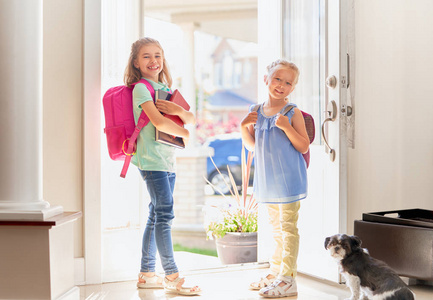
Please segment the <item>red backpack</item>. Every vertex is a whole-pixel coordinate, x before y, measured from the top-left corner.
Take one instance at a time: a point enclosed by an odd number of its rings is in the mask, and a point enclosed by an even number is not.
[[[136,125],[134,120],[133,109],[132,92],[134,87],[137,83],[141,83],[145,84],[153,99],[155,93],[153,88],[147,80],[142,79],[130,87],[124,86],[119,86],[113,87],[107,90],[103,97],[103,103],[105,119],[105,124],[104,133],[106,133],[108,150],[110,158],[114,160],[124,160],[124,164],[121,172],[120,177],[125,178],[132,156],[135,154],[136,144],[136,140],[141,129],[148,124],[149,119],[143,110]]]
[[[307,133],[310,141],[310,145],[314,140],[315,136],[315,128],[314,121],[313,117],[309,114],[301,110],[301,112],[303,116],[306,128]],[[302,154],[307,166],[307,168],[309,167],[310,159],[310,150],[309,150],[304,154]],[[286,115],[289,111],[293,109],[295,107],[292,105],[288,105],[285,109],[282,114],[282,115]],[[253,111],[257,112],[261,104],[258,104],[253,107],[252,111]]]

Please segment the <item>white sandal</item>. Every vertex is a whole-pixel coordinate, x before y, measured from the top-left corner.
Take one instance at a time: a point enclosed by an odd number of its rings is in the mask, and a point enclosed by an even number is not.
[[[266,287],[271,285],[277,278],[278,277],[276,277],[269,279],[268,280],[267,276],[272,274],[267,274],[266,276],[261,278],[260,281],[255,282],[251,283],[249,288],[252,290],[259,290]]]
[[[277,298],[286,297],[297,296],[297,287],[295,279],[289,282],[279,280],[275,280],[271,285],[267,287],[262,289],[259,291],[259,295],[266,298]],[[286,283],[283,287],[278,285],[282,282]]]
[[[201,290],[198,286],[190,287],[182,287],[183,283],[184,285],[185,279],[178,276],[177,278],[172,281],[168,280],[166,276],[164,279],[164,287],[166,292],[169,293],[177,293],[175,294],[190,296],[197,295],[201,294]],[[198,289],[194,291],[193,290],[194,288]],[[179,283],[180,287],[178,288]]]
[[[155,275],[151,277],[145,276],[144,274],[140,273],[138,274],[139,280],[141,279],[145,281],[146,282],[137,282],[137,287],[143,289],[160,289],[164,288],[163,282],[163,278],[159,276]]]

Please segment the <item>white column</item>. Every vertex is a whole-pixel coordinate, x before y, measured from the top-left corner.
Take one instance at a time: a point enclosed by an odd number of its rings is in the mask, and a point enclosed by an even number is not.
[[[194,43],[194,32],[198,26],[196,24],[191,22],[192,23],[184,23],[178,24],[181,28],[183,32],[183,45],[184,57],[182,77],[182,94],[188,102],[190,106],[190,109],[196,117],[196,95],[195,90],[196,86],[195,81],[195,58],[194,54],[195,50]],[[197,146],[196,130],[194,126],[190,126],[186,128],[188,128],[190,132],[190,138],[188,146],[191,148]]]
[[[174,239],[179,241],[185,234],[189,236],[198,234],[203,236],[205,233],[203,227],[203,217],[201,208],[204,204],[205,195],[204,190],[205,183],[204,178],[208,153],[208,149],[197,144],[196,127],[187,125],[190,132],[190,139],[187,150],[181,150],[177,152],[177,174],[176,185],[174,195],[177,205],[174,213],[180,218],[175,218],[173,225]],[[195,61],[195,49],[194,32],[199,26],[192,22],[187,23],[178,23],[183,32],[183,55],[184,59],[182,69],[182,87],[181,92],[190,105],[190,109],[196,116],[196,102]]]
[[[49,203],[43,200],[42,187],[42,47],[42,0],[27,1],[23,0],[0,0],[0,88],[1,92],[0,129],[0,136],[1,140],[0,153],[1,166],[0,171],[0,220],[42,220],[64,211],[61,207],[50,207]]]

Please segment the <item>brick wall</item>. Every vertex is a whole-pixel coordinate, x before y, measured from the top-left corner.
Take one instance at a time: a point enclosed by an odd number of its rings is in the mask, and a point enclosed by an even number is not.
[[[206,184],[204,178],[206,175],[206,171],[207,151],[192,151],[184,150],[185,154],[177,156],[176,183],[174,193],[174,205],[175,215],[174,226],[190,224],[192,225],[203,224],[203,213],[202,209],[205,203],[205,196],[204,189]]]

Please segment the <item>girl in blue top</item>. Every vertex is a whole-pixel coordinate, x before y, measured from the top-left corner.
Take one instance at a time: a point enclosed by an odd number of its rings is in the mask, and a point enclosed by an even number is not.
[[[189,131],[164,117],[161,113],[165,113],[179,116],[185,124],[195,123],[194,115],[176,104],[169,101],[158,100],[154,102],[149,91],[143,83],[139,83],[134,86],[133,95],[134,116],[136,123],[143,109],[151,121],[140,131],[137,141],[137,152],[132,161],[139,169],[141,175],[146,183],[151,200],[149,207],[149,214],[143,236],[141,267],[137,287],[142,288],[164,288],[168,291],[184,295],[197,295],[202,291],[197,287],[183,288],[184,279],[180,277],[177,266],[174,260],[171,233],[171,224],[174,217],[173,206],[173,193],[175,182],[175,159],[173,147],[155,141],[155,128],[163,132],[184,138],[186,141],[189,137]],[[147,80],[155,90],[161,89],[167,91],[171,88],[172,81],[167,62],[164,57],[164,52],[159,42],[150,38],[143,38],[133,43],[124,78],[125,84],[129,87],[143,78]],[[156,254],[158,250],[165,274],[164,279],[156,275],[155,270]]]
[[[284,297],[297,295],[296,274],[299,243],[299,236],[297,227],[298,213],[300,206],[299,200],[304,199],[307,195],[307,181],[306,164],[302,154],[307,152],[309,147],[309,140],[301,111],[295,105],[289,102],[287,97],[292,93],[298,81],[299,71],[296,64],[281,59],[274,62],[267,67],[268,72],[265,76],[265,82],[268,88],[268,98],[255,112],[252,105],[249,114],[241,121],[241,131],[243,142],[250,151],[255,151],[254,194],[258,201],[267,204],[270,222],[273,229],[273,237],[276,245],[276,249],[270,260],[270,272],[260,280],[251,284],[249,288],[259,290],[260,295],[264,297]],[[295,106],[286,115],[282,115],[288,105]]]

